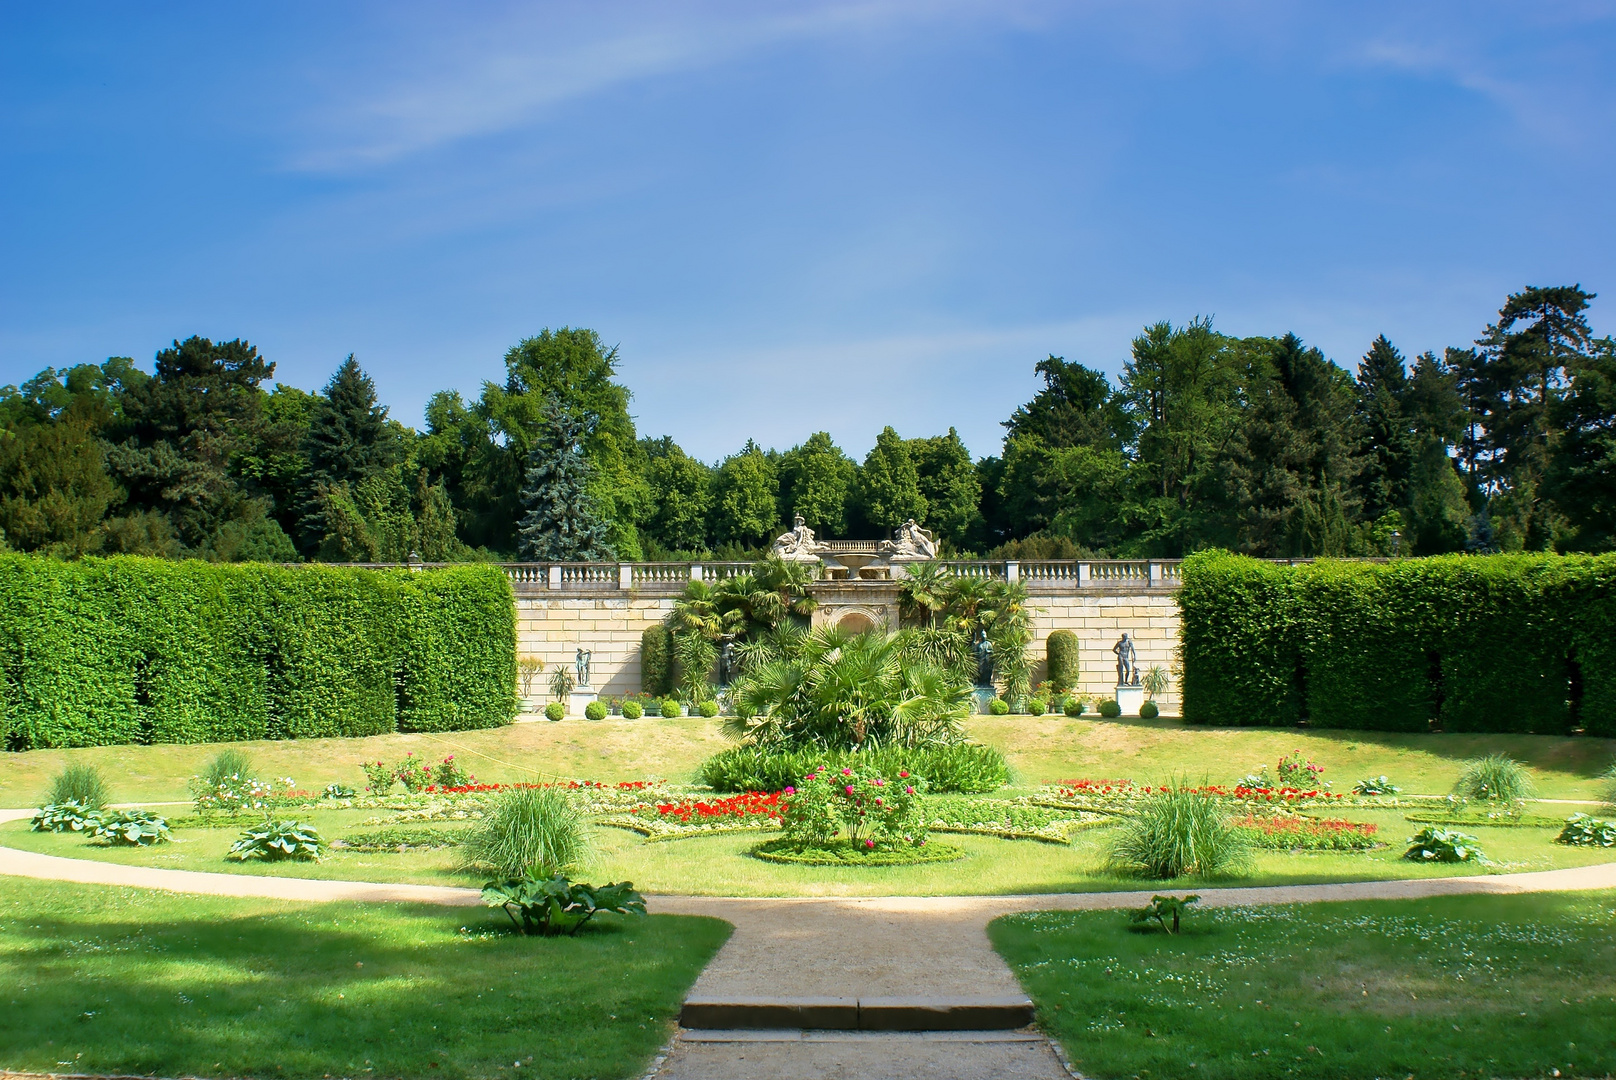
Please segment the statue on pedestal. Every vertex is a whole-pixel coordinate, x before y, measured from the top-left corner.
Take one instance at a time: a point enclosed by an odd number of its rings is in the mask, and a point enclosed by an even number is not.
[[[719,686],[729,686],[736,671],[736,665],[735,646],[733,640],[726,640],[722,646],[719,655]]]
[[[1140,685],[1140,678],[1134,644],[1127,633],[1123,632],[1119,640],[1113,647],[1113,652],[1117,657],[1118,686]]]
[[[816,541],[814,531],[807,526],[802,514],[795,514],[793,529],[776,538],[771,549],[771,556],[787,561],[817,561],[820,544]]]
[[[576,680],[575,685],[579,688],[588,688],[590,684],[590,669],[592,654],[590,650],[579,647],[576,652],[575,660]]]
[[[981,630],[977,640],[973,647],[973,651],[977,660],[977,672],[975,684],[980,687],[992,687],[994,683],[994,666],[993,647],[988,638],[985,630]]]

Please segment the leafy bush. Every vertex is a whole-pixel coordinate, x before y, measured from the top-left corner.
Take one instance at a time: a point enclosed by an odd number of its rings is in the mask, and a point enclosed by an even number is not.
[[[605,719],[607,714],[607,708],[603,702],[596,700],[588,703],[585,708],[585,719],[592,721],[601,721]]]
[[[1047,700],[1041,697],[1036,696],[1031,698],[1027,701],[1027,711],[1030,715],[1039,716],[1046,714],[1049,710],[1049,706]]]
[[[1080,717],[1086,712],[1086,702],[1075,696],[1067,698],[1064,707],[1065,714],[1070,717]]]
[[[682,710],[680,704],[676,698],[668,697],[661,702],[660,709],[661,716],[668,719],[677,718],[681,715]]]
[[[565,933],[573,935],[597,913],[604,911],[625,915],[646,915],[645,902],[628,881],[598,887],[572,882],[559,874],[548,879],[527,875],[522,877],[486,883],[481,896],[488,906],[502,908],[522,934],[550,936]]]
[[[83,832],[92,828],[100,814],[100,809],[83,805],[76,800],[70,799],[60,803],[51,803],[37,810],[31,820],[32,830],[50,832]]]
[[[995,697],[989,701],[988,707],[990,715],[999,716],[1007,715],[1010,711],[1009,703],[1002,698]]]
[[[702,717],[707,718],[713,718],[717,716],[719,712],[719,707],[717,702],[711,699],[701,702],[699,708],[699,712]]]
[[[1153,701],[1147,700],[1140,705],[1139,716],[1143,719],[1155,719],[1160,715],[1158,706]]]
[[[704,761],[698,780],[719,792],[778,791],[794,785],[817,766],[868,768],[890,776],[904,771],[925,778],[930,793],[982,793],[994,791],[1009,782],[1008,767],[1002,754],[994,748],[972,742],[911,748],[875,747],[852,752],[829,753],[812,749],[780,749],[742,745],[724,751]]]
[[[167,821],[159,815],[149,811],[133,809],[124,811],[106,811],[96,814],[86,828],[87,838],[115,845],[145,847],[172,840]]]
[[[1555,841],[1562,844],[1585,846],[1616,847],[1616,821],[1595,818],[1585,813],[1578,813],[1570,816]]]
[[[432,775],[433,783],[440,788],[448,788],[463,787],[475,782],[475,777],[467,773],[456,764],[454,754],[444,758],[437,766],[433,767]]]
[[[1535,786],[1526,768],[1506,755],[1496,753],[1466,762],[1454,787],[1454,793],[1464,799],[1514,803],[1523,802],[1534,794]]]
[[[192,776],[190,786],[196,813],[204,817],[217,813],[228,815],[238,814],[248,811],[263,811],[283,801],[287,792],[294,788],[292,778],[284,778],[276,784],[241,774],[232,773],[219,778],[211,787],[205,775]]]
[[[587,824],[583,813],[566,790],[559,787],[519,787],[499,793],[481,822],[466,837],[465,856],[467,865],[492,872],[504,880],[534,875],[546,879],[576,871],[588,852]]]
[[[868,768],[860,770],[848,765],[838,769],[821,766],[803,777],[795,786],[784,789],[787,796],[782,807],[782,824],[788,841],[800,848],[828,846],[843,831],[852,847],[873,850],[924,846],[927,836],[926,816],[923,811],[924,780],[901,770],[891,778]]]
[[[546,706],[544,713],[548,720],[553,721],[560,721],[565,717],[566,713],[565,705],[558,701],[553,701]]]
[[[1408,860],[1456,863],[1478,860],[1485,861],[1475,837],[1456,831],[1429,826],[1407,841],[1410,846],[1403,857]]]
[[[1120,718],[1121,714],[1121,708],[1118,702],[1114,699],[1107,699],[1099,703],[1098,711],[1101,716],[1110,719]]]
[[[334,782],[327,785],[322,792],[322,797],[333,799],[349,799],[357,797],[358,793],[353,789],[341,783]]]
[[[640,660],[641,688],[643,693],[659,698],[667,696],[673,688],[672,683],[673,673],[671,632],[666,625],[659,623],[646,628],[642,633]]]
[[[507,724],[515,712],[514,603],[509,582],[497,566],[378,572],[349,567],[214,563],[125,557],[73,561],[0,554],[0,640],[30,644],[7,655],[6,701],[0,732],[11,747],[32,748],[150,742],[223,742],[262,738],[357,736],[399,730],[446,730]]]
[[[1181,931],[1181,916],[1187,912],[1189,907],[1200,900],[1199,894],[1191,894],[1181,898],[1158,895],[1153,896],[1149,905],[1141,909],[1136,909],[1130,912],[1130,923],[1137,925],[1146,925],[1153,920],[1168,934],[1175,935]]]
[[[1107,854],[1107,865],[1112,871],[1146,879],[1161,880],[1192,874],[1207,878],[1232,872],[1245,862],[1248,844],[1231,826],[1217,798],[1190,790],[1183,782],[1170,791],[1160,793],[1142,802],[1133,816],[1126,818],[1113,837]]]
[[[625,700],[622,705],[622,716],[626,719],[635,720],[643,717],[643,709],[640,703],[634,700]]]
[[[71,802],[90,810],[105,808],[109,798],[107,786],[99,768],[85,764],[70,764],[53,778],[46,800],[48,804],[64,805]]]
[[[1080,674],[1079,643],[1076,634],[1069,630],[1056,630],[1050,633],[1046,643],[1047,676],[1051,687],[1058,691],[1069,691],[1076,685]]]
[[[1354,786],[1353,793],[1357,795],[1368,796],[1394,796],[1401,793],[1401,787],[1390,782],[1387,776],[1382,775],[1378,777],[1360,779]]]
[[[304,823],[287,820],[273,821],[267,818],[262,823],[248,828],[229,850],[229,856],[240,861],[257,858],[267,861],[279,861],[289,859],[308,861],[317,860],[321,857],[321,839],[315,827]]]
[[[425,826],[404,826],[357,832],[344,836],[341,840],[341,846],[355,851],[379,852],[438,849],[462,845],[467,833],[466,829]]]

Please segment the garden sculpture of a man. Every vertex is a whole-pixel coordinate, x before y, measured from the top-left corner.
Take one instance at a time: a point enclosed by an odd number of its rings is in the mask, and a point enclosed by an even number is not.
[[[719,665],[720,685],[729,686],[735,672],[736,663],[734,642],[730,640],[724,642],[719,654]]]
[[[982,629],[974,646],[974,651],[978,666],[976,680],[976,686],[993,686],[994,665],[993,647],[988,639],[986,631]]]
[[[580,647],[576,652],[575,662],[576,676],[576,685],[580,688],[590,687],[590,666],[592,655],[591,651]]]
[[[1138,685],[1140,680],[1134,644],[1125,631],[1112,649],[1117,658],[1118,686]]]

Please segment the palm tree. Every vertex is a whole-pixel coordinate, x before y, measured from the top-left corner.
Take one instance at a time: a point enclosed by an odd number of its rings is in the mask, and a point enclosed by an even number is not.
[[[900,602],[903,613],[908,618],[924,620],[925,626],[935,625],[937,615],[948,608],[950,591],[955,580],[951,571],[941,563],[932,561],[912,565],[900,585]]]

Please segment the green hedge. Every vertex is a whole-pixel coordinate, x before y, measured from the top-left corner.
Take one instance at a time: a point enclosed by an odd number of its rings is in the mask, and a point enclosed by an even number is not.
[[[1450,556],[1375,564],[1325,560],[1302,566],[1278,566],[1217,551],[1186,559],[1182,594],[1184,715],[1189,721],[1222,724],[1289,724],[1305,717],[1314,726],[1379,730],[1565,733],[1580,723],[1589,733],[1616,735],[1616,557],[1534,555]]]
[[[1069,630],[1055,630],[1049,634],[1046,644],[1047,678],[1055,691],[1068,691],[1078,684],[1080,676],[1079,643],[1076,634]]]
[[[658,623],[647,627],[641,634],[641,693],[660,698],[665,697],[673,692],[673,649],[671,632],[665,625]]]
[[[373,571],[327,566],[226,565],[124,557],[68,562],[5,554],[0,557],[0,730],[9,749],[115,744],[366,735],[396,730],[451,730],[507,724],[515,715],[515,606],[508,582],[496,567]]]

